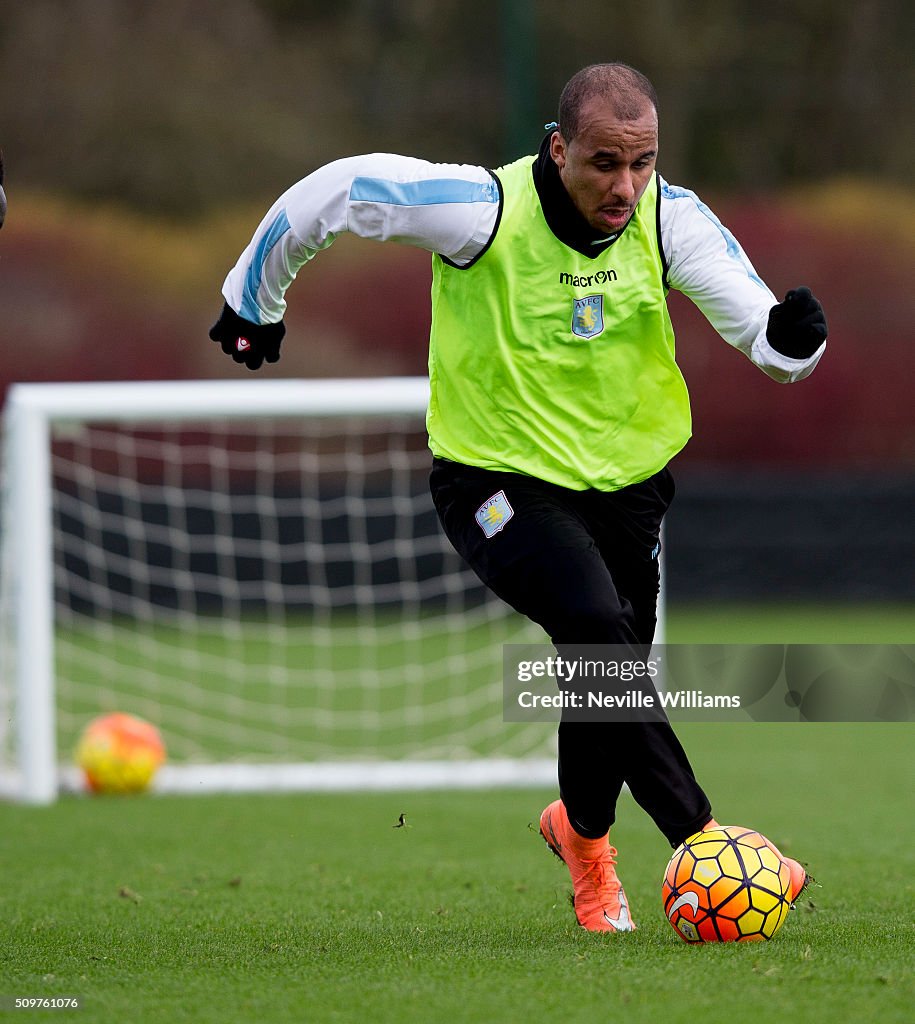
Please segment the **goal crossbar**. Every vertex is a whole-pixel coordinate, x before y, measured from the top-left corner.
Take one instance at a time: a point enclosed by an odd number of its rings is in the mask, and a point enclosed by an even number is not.
[[[371,379],[182,381],[170,382],[16,383],[9,388],[5,413],[8,425],[29,412],[52,424],[77,419],[82,422],[144,423],[176,417],[188,422],[243,415],[247,419],[310,416],[341,417],[348,416],[371,417],[424,412],[428,404],[429,384],[426,377],[377,378]]]

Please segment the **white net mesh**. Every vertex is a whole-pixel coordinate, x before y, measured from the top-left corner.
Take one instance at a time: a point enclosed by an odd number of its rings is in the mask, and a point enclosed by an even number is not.
[[[452,550],[438,523],[428,490],[429,454],[420,416],[362,420],[329,419],[173,424],[159,428],[87,424],[56,431],[52,446],[57,740],[61,760],[66,760],[80,730],[96,714],[116,710],[138,713],[161,727],[172,764],[203,762],[285,763],[379,759],[523,758],[549,755],[553,741],[549,725],[505,725],[501,711],[501,644],[541,639],[542,633],[490,595]],[[0,686],[0,704],[12,701],[7,684]],[[10,648],[3,678],[9,680]]]

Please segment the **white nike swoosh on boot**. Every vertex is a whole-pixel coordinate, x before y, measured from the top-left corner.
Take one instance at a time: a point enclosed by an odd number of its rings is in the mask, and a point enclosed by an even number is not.
[[[610,917],[606,910],[603,911],[603,915],[606,921],[613,926],[615,930],[620,932],[633,930],[632,923],[624,892],[621,889],[619,895],[621,907],[620,913],[616,919]]]

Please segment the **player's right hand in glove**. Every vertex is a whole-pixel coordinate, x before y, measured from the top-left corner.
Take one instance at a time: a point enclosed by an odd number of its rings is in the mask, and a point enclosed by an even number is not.
[[[252,371],[260,368],[264,362],[275,363],[280,359],[280,346],[285,333],[285,326],[282,321],[271,324],[256,324],[241,317],[225,303],[218,321],[209,329],[209,337],[220,344],[224,353],[231,356],[236,363],[243,363]]]
[[[805,285],[787,292],[784,301],[775,305],[770,310],[766,334],[770,345],[781,354],[796,359],[807,359],[820,347],[827,337],[827,323],[821,304]]]

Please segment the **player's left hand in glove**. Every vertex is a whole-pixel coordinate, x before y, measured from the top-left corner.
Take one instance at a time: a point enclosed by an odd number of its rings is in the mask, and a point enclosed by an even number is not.
[[[285,326],[282,321],[271,324],[256,324],[241,317],[225,303],[218,321],[209,329],[209,335],[212,340],[220,343],[223,351],[237,363],[243,363],[252,371],[260,368],[264,362],[275,363],[280,359],[280,346],[285,333]]]
[[[766,334],[770,345],[781,354],[796,359],[807,359],[820,347],[827,337],[827,323],[821,304],[805,285],[787,292],[784,301],[775,305],[770,310]]]

